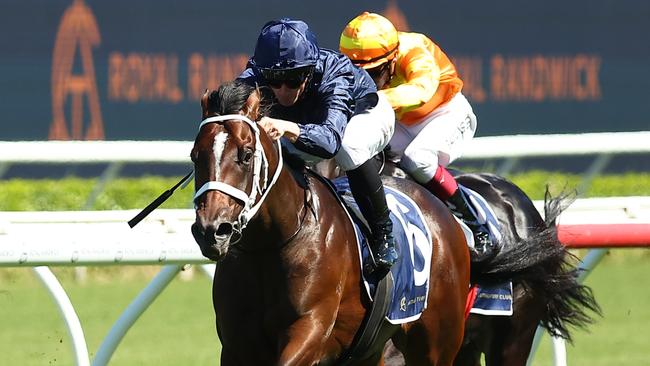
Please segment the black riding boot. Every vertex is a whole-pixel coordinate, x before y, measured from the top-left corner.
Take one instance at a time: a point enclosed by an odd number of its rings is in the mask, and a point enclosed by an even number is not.
[[[370,245],[376,265],[378,270],[387,271],[394,264],[398,257],[392,232],[392,223],[390,219],[382,182],[374,162],[370,160],[355,169],[346,172],[352,193],[364,217],[368,222],[371,232]]]
[[[487,227],[479,222],[473,211],[469,206],[467,199],[460,188],[446,201],[452,212],[464,222],[473,232],[475,241],[474,248],[477,254],[482,256],[494,248]]]

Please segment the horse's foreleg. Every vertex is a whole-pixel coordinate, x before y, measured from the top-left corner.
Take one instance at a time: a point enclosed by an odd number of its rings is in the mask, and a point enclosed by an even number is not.
[[[323,312],[312,312],[294,321],[288,331],[287,338],[285,343],[281,349],[278,365],[287,366],[309,366],[318,364],[323,356],[326,342],[333,326],[334,318],[324,322],[322,318],[318,314]]]

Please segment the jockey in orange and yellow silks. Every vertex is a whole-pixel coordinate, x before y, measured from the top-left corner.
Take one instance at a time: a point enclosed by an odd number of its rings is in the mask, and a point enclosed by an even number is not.
[[[473,137],[476,130],[477,120],[470,104],[461,92],[463,84],[452,62],[439,46],[424,35],[418,33],[398,32],[390,21],[378,14],[364,12],[349,22],[340,37],[340,51],[351,59],[354,64],[365,69],[376,83],[380,93],[387,98],[395,111],[398,122],[395,127],[395,132],[390,142],[391,149],[401,157],[400,166],[450,207],[474,232],[476,254],[482,254],[493,247],[486,226],[480,223],[454,178],[445,167],[460,156],[465,146]]]
[[[445,53],[437,45],[424,35],[416,33],[397,32],[399,43],[393,57],[395,68],[387,88],[380,91],[386,96],[396,112],[397,117],[400,122],[407,125],[412,125],[422,121],[427,115],[443,104],[448,102],[462,89],[463,83],[459,77],[455,68]],[[349,56],[354,48],[348,48],[345,46],[357,46],[346,33],[350,28],[346,28],[341,38],[341,51]],[[377,64],[377,60],[368,64],[360,64],[368,70],[372,70],[383,63]],[[359,62],[351,57],[354,63]]]

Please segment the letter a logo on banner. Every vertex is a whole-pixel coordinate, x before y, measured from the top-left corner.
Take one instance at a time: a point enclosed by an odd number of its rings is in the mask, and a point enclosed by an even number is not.
[[[104,134],[92,55],[92,48],[100,44],[100,35],[96,20],[90,8],[86,6],[82,0],[74,0],[73,4],[64,13],[57,33],[54,50],[51,81],[53,121],[50,129],[49,138],[58,140],[81,139],[96,140],[104,138]],[[90,117],[89,124],[84,134],[83,121],[84,101],[86,95]],[[73,74],[73,67],[78,49],[80,57],[82,74]],[[70,129],[66,121],[65,110],[66,98],[71,96],[70,105]]]

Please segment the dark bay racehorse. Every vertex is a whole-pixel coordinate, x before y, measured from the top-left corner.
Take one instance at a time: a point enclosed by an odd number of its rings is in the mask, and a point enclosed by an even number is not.
[[[545,214],[543,219],[525,192],[504,178],[491,174],[461,174],[456,171],[455,175],[459,183],[479,193],[489,202],[497,217],[502,231],[504,247],[501,254],[485,263],[472,263],[472,282],[490,282],[491,273],[507,267],[513,282],[513,316],[490,316],[471,314],[466,323],[463,345],[454,364],[460,366],[479,366],[481,354],[485,354],[486,366],[525,366],[537,326],[541,325],[555,335],[571,340],[570,327],[586,327],[591,321],[590,313],[600,314],[600,310],[589,288],[577,282],[578,271],[575,265],[575,257],[558,241],[555,220],[572,200],[565,193],[551,199],[547,189],[545,200]],[[386,365],[403,365],[404,361],[390,345]],[[406,176],[390,159],[386,166],[385,173],[394,176]]]
[[[513,276],[514,294],[513,315],[509,317],[500,317],[471,314],[468,320],[462,349],[455,365],[479,365],[480,354],[484,352],[487,365],[524,366],[530,352],[536,328],[541,325],[555,335],[571,340],[570,331],[572,327],[585,328],[592,320],[590,313],[600,314],[600,310],[589,288],[579,283],[575,258],[557,238],[556,219],[569,202],[566,196],[550,197],[548,190],[545,199],[545,214],[543,219],[529,198],[516,186],[503,178],[489,174],[462,174],[457,178],[460,183],[478,192],[490,202],[500,222],[503,232],[508,238],[502,260],[515,261],[506,266],[519,268]],[[494,268],[500,266],[498,258],[490,265]],[[482,275],[478,274],[474,279],[480,282]]]
[[[222,344],[221,365],[334,365],[350,346],[370,305],[362,287],[354,230],[341,206],[329,189],[319,180],[303,172],[295,176],[283,161],[278,147],[255,122],[263,113],[260,91],[234,81],[223,86],[216,92],[206,92],[202,99],[203,120],[191,154],[195,171],[196,196],[196,221],[192,226],[192,232],[205,257],[218,262],[213,285],[213,300],[217,323],[217,331]],[[401,326],[385,324],[374,350],[365,359],[354,361],[356,365],[381,365],[383,344],[390,337],[409,363],[415,365],[451,365],[461,345],[464,325],[464,310],[470,277],[469,258],[462,230],[444,205],[416,184],[405,180],[389,179],[386,183],[407,193],[420,207],[434,239],[427,308],[418,320]]]

